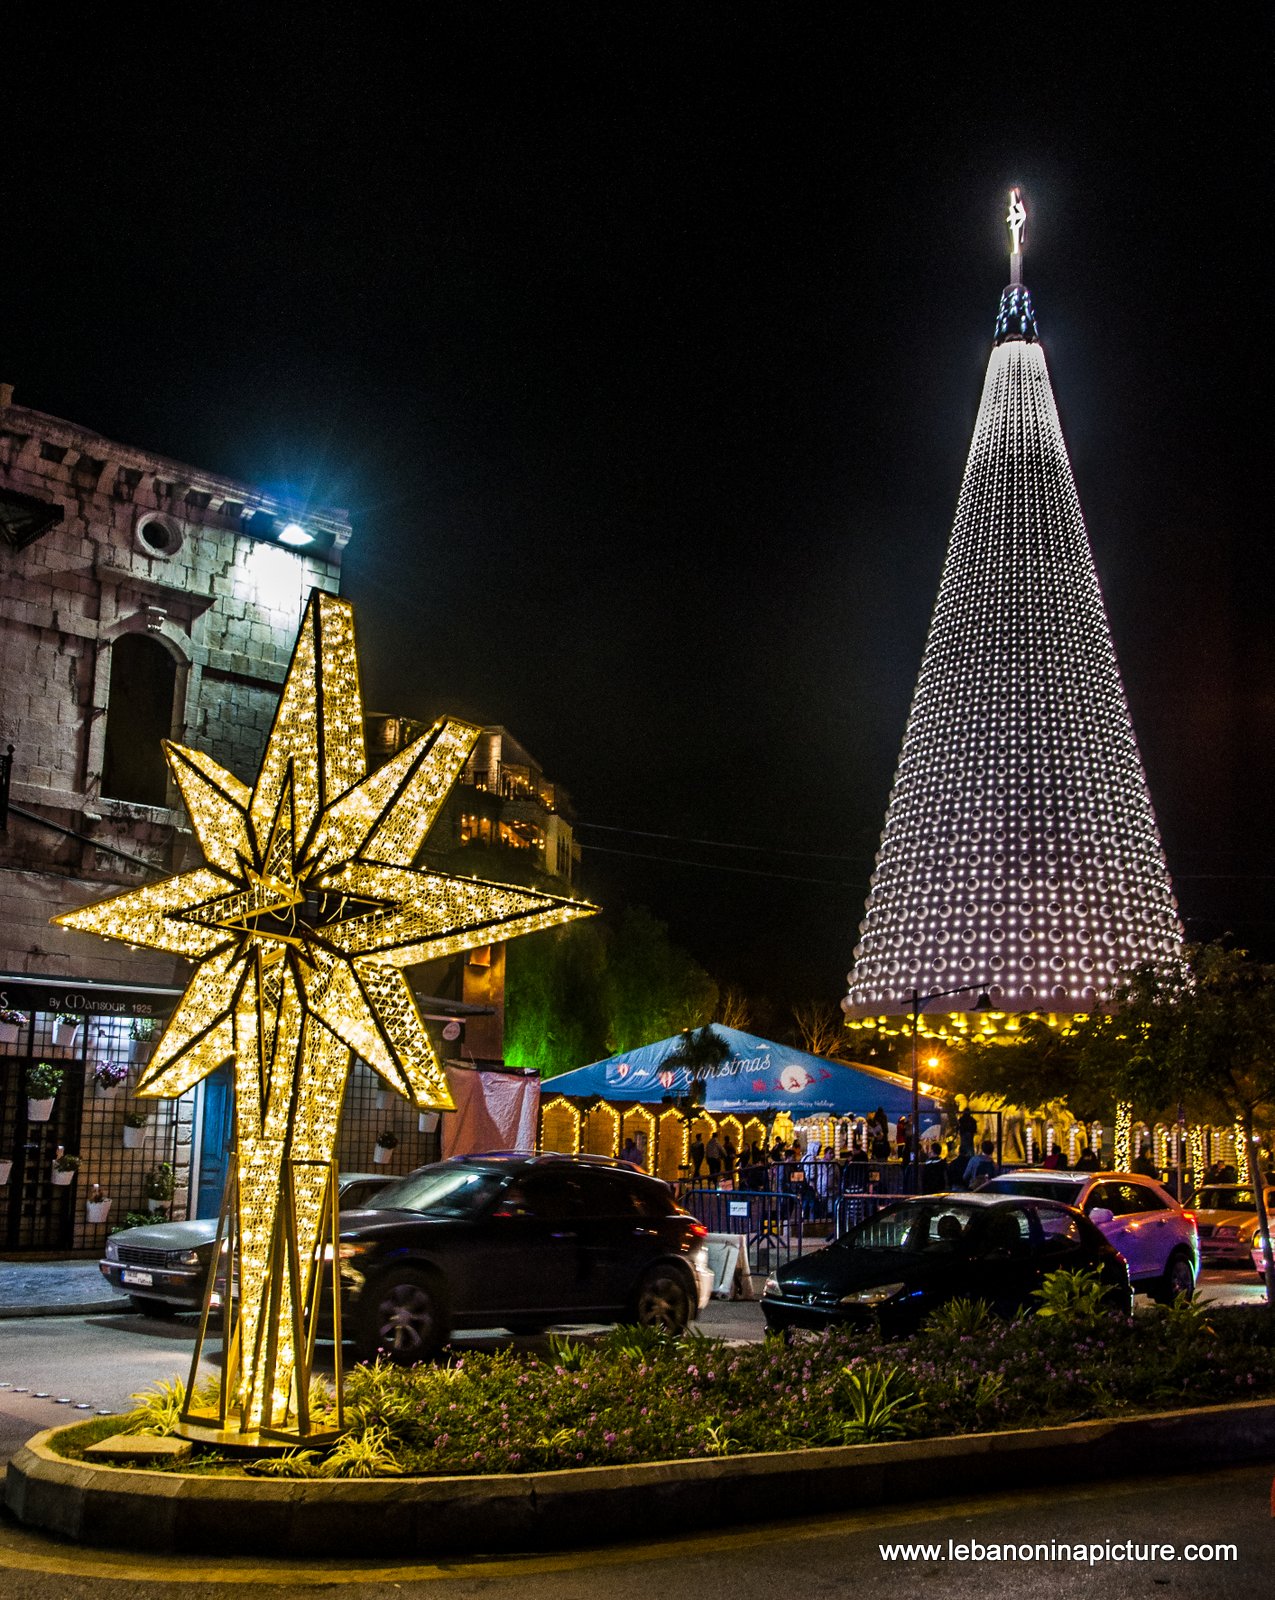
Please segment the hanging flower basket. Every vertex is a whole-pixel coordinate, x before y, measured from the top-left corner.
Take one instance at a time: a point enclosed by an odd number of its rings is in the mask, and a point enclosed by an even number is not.
[[[11,1012],[0,1013],[0,1044],[16,1044],[20,1042],[24,1024],[24,1020],[20,1014]]]
[[[0,1187],[7,1185],[10,1175],[12,1167],[12,1160],[9,1158],[0,1158]]]
[[[96,1096],[105,1099],[114,1098],[127,1079],[129,1069],[127,1064],[106,1059],[98,1061],[93,1074]]]
[[[60,1015],[55,1017],[52,1028],[52,1041],[55,1047],[66,1048],[75,1048],[82,1023],[81,1019]]]
[[[50,1119],[55,1102],[53,1097],[47,1098],[27,1098],[27,1120],[31,1123],[47,1123]]]
[[[391,1104],[391,1091],[384,1088],[378,1088],[374,1093],[374,1109],[381,1111],[389,1109]]]
[[[74,1156],[56,1158],[51,1167],[51,1180],[54,1186],[65,1187],[71,1185],[75,1180],[79,1164],[79,1158]]]
[[[105,1223],[108,1219],[112,1203],[112,1198],[103,1198],[95,1201],[91,1200],[86,1202],[87,1221],[91,1225],[100,1225]]]
[[[129,1044],[129,1059],[134,1064],[139,1064],[148,1060],[160,1030],[158,1022],[151,1018],[136,1018],[131,1025]]]
[[[419,1112],[418,1119],[418,1131],[423,1134],[431,1134],[437,1130],[441,1114],[437,1111]]]
[[[385,1130],[378,1138],[373,1157],[374,1163],[378,1165],[385,1165],[391,1161],[394,1150],[399,1142],[396,1134],[391,1130]]]
[[[137,1149],[142,1147],[147,1137],[149,1122],[149,1118],[139,1124],[126,1121],[122,1129],[123,1145],[125,1149]]]

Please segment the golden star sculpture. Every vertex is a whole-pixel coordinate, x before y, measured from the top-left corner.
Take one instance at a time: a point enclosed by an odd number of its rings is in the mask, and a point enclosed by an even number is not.
[[[189,958],[196,967],[137,1087],[141,1096],[178,1096],[230,1059],[234,1064],[239,1313],[225,1374],[244,1434],[280,1433],[292,1417],[308,1432],[309,1331],[341,1111],[353,1051],[423,1110],[453,1107],[447,1083],[401,968],[592,914],[597,907],[521,888],[418,869],[412,864],[481,730],[446,718],[380,768],[367,773],[352,610],[347,603],[315,590],[307,606],[255,786],[250,790],[203,753],[167,742],[164,749],[207,864],[55,918],[60,925]]]

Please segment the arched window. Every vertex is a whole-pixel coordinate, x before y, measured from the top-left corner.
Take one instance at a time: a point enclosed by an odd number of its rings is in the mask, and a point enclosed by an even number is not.
[[[160,742],[171,735],[177,664],[165,646],[142,632],[119,635],[110,649],[112,655],[106,725],[102,793],[107,797],[157,807],[167,804],[167,769]]]

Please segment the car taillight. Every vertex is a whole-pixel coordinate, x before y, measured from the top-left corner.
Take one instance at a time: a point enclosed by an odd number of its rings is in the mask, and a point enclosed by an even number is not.
[[[696,1222],[691,1225],[689,1231],[692,1236],[698,1238],[703,1238],[707,1237],[709,1231],[706,1225]]]
[[[1197,1225],[1197,1217],[1195,1212],[1183,1209],[1182,1216],[1193,1225]]]

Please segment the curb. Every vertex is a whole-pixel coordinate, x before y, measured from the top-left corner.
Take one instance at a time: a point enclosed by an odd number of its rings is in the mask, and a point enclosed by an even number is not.
[[[638,1526],[644,1538],[745,1522],[752,1523],[990,1490],[1163,1473],[1178,1461],[1193,1469],[1275,1458],[1275,1399],[999,1433],[696,1460],[493,1476],[363,1480],[323,1480],[184,1475],[65,1461],[48,1447],[53,1429],[37,1434],[9,1462],[4,1503],[19,1522],[79,1543],[153,1551],[292,1556],[445,1555],[590,1546],[633,1539]]]
[[[127,1301],[115,1296],[111,1301],[100,1301],[77,1304],[59,1303],[44,1306],[0,1307],[0,1320],[14,1320],[54,1316],[70,1316],[101,1315],[128,1309]]]

